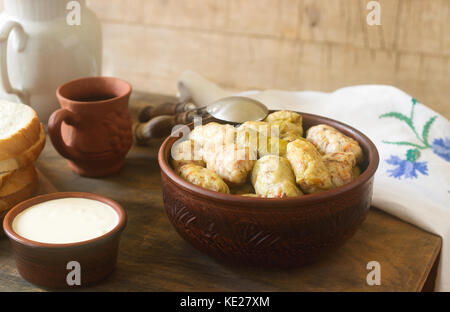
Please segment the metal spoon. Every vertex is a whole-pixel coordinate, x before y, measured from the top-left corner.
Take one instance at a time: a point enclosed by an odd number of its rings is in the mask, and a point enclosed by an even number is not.
[[[222,98],[203,108],[208,113],[218,120],[233,123],[242,123],[248,121],[260,121],[266,118],[269,111],[265,105],[258,101],[250,98],[239,96],[232,96],[230,97]]]
[[[158,116],[145,123],[138,124],[135,128],[135,137],[138,142],[143,142],[151,138],[161,138],[169,135],[172,128],[178,124],[186,124],[192,122],[197,115],[203,118],[211,116],[218,120],[230,123],[237,124],[247,121],[260,121],[266,118],[269,112],[266,106],[260,102],[250,98],[239,96],[233,96],[224,98],[218,100],[205,107],[198,108],[181,113],[174,116]]]

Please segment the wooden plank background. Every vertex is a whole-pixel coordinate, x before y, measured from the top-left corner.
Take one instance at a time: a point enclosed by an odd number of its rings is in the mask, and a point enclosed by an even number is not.
[[[104,73],[126,78],[138,89],[147,91],[172,94],[176,93],[176,79],[184,69],[192,69],[232,90],[279,88],[291,90],[307,89],[329,91],[345,86],[356,84],[389,84],[399,87],[446,116],[450,118],[450,76],[450,0],[381,0],[381,26],[369,26],[366,22],[368,0],[145,0],[88,0],[88,4],[101,19],[104,33]]]
[[[279,88],[291,90],[302,90],[306,89],[328,91],[353,84],[389,84],[400,88],[449,118],[450,108],[448,101],[450,97],[450,0],[379,0],[381,7],[381,26],[369,26],[366,22],[368,0],[91,0],[87,0],[89,7],[93,9],[102,22],[104,38],[104,74],[118,76],[130,81],[137,90],[160,93],[175,94],[177,78],[183,70],[191,69],[232,90]]]

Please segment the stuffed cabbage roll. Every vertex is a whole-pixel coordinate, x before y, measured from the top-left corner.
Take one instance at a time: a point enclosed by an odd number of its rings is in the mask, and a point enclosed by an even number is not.
[[[291,166],[286,158],[274,155],[268,155],[259,159],[256,163],[253,169],[251,178],[256,194],[263,197],[276,198],[281,198],[299,196],[303,195],[295,183],[295,178]]]
[[[270,123],[273,122],[280,121],[284,121],[289,122],[295,124],[299,126],[302,126],[302,116],[298,113],[286,110],[279,110],[281,111],[277,111],[270,114],[266,117],[266,121]]]
[[[331,176],[322,160],[322,156],[311,143],[305,140],[296,140],[287,144],[287,157],[293,169],[296,178],[296,182],[305,193],[315,193],[333,188],[333,184],[331,180]]]
[[[273,136],[275,135],[284,140],[290,142],[302,138],[303,134],[302,120],[302,116],[295,112],[285,110],[281,110],[270,114],[267,116],[266,120],[271,126],[271,131]],[[277,132],[279,134],[273,134]]]
[[[335,187],[338,187],[350,183],[354,178],[354,174],[353,170],[356,164],[356,159],[353,153],[338,152],[324,155],[322,159],[331,176],[331,179]]]
[[[213,171],[209,169],[193,164],[187,164],[180,167],[179,172],[180,176],[187,181],[203,188],[218,192],[225,193],[230,193],[228,185],[224,182],[220,176]]]
[[[258,157],[262,157],[269,154],[283,156],[285,156],[287,143],[285,140],[280,139],[277,137],[266,137],[263,133],[246,126],[242,126],[237,129],[236,134],[236,144],[243,147],[248,147],[254,149],[258,151]]]
[[[226,124],[220,124],[215,122],[211,122],[207,124],[195,127],[189,134],[189,138],[197,143],[202,147],[208,145],[225,145],[234,143],[235,138],[236,130],[232,125]]]
[[[257,153],[255,150],[248,147],[241,147],[235,144],[228,144],[230,145],[217,146],[219,145],[209,146],[203,150],[203,158],[208,168],[214,171],[228,183],[235,185],[242,184],[246,181],[248,175],[252,170],[257,158]]]
[[[363,160],[363,154],[362,150],[357,141],[345,135],[334,128],[330,126],[321,124],[321,125],[314,126],[308,129],[306,138],[323,154],[333,153],[338,152],[350,152],[354,154],[356,158],[357,163],[361,163]]]
[[[172,158],[171,161],[172,165],[176,172],[178,172],[180,167],[187,164],[194,164],[203,167],[207,166],[203,160],[202,161],[201,149],[198,144],[191,140],[187,140],[179,143],[177,141],[172,147],[171,154]]]

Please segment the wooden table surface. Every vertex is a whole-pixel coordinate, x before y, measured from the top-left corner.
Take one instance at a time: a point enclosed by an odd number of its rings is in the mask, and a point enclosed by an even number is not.
[[[117,268],[107,280],[85,290],[106,291],[418,291],[432,288],[441,244],[440,238],[391,216],[373,207],[359,230],[345,245],[322,261],[298,269],[284,270],[266,270],[244,267],[232,267],[219,263],[198,251],[181,239],[172,227],[164,211],[157,154],[160,141],[150,142],[150,146],[142,147],[134,146],[128,155],[124,168],[117,174],[101,179],[84,178],[74,174],[68,169],[66,160],[59,156],[47,139],[47,144],[37,163],[37,167],[59,191],[81,191],[97,193],[111,198],[123,205],[127,211],[129,220],[121,239]],[[23,280],[17,273],[8,240],[4,239],[0,241],[0,291],[39,291],[43,290]],[[366,282],[367,271],[366,266],[369,261],[379,261],[381,268],[381,286],[369,286]],[[154,104],[171,98],[157,95],[134,94],[131,106],[134,114],[138,108],[149,103]]]

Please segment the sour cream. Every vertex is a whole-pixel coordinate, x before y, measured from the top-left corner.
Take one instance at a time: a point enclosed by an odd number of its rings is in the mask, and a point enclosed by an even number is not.
[[[94,200],[82,198],[62,198],[48,201],[34,205],[24,210],[14,218],[12,225],[14,232],[23,237],[30,240],[43,243],[56,244],[74,243],[89,240],[100,236],[112,230],[119,223],[119,216],[113,208],[102,202]]]

